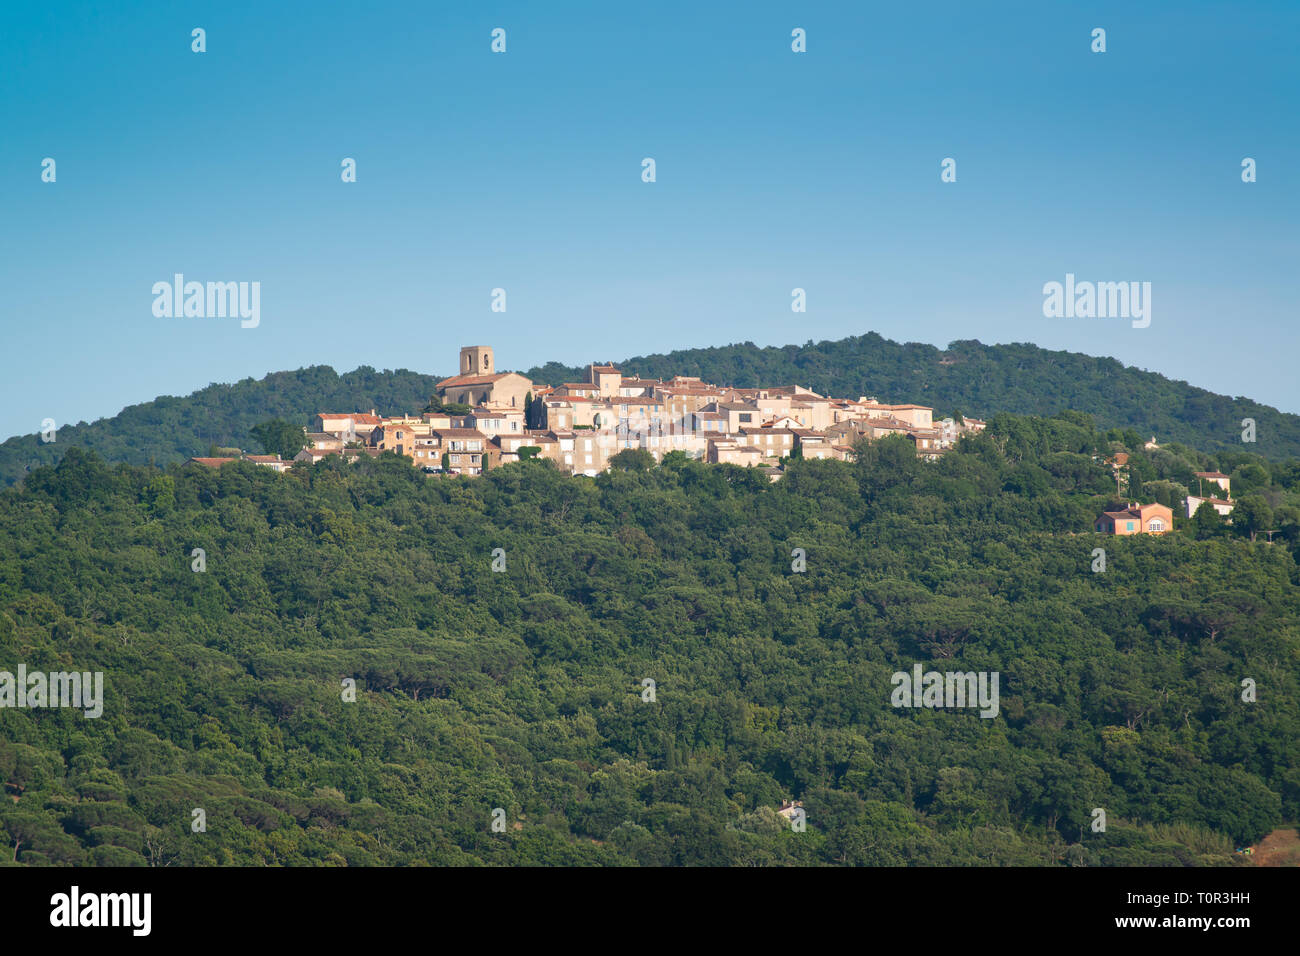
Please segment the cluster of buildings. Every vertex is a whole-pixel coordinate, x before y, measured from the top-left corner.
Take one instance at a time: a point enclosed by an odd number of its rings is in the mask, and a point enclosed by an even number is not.
[[[1097,518],[1094,526],[1096,531],[1114,535],[1147,534],[1161,535],[1173,530],[1173,510],[1166,505],[1129,503],[1124,509],[1104,512]],[[1204,492],[1207,484],[1217,487],[1225,495],[1221,499],[1212,492],[1210,496],[1189,494],[1185,500],[1186,518],[1192,518],[1202,503],[1208,503],[1220,516],[1228,517],[1236,505],[1231,499],[1229,475],[1217,472],[1194,472],[1200,486],[1197,491]],[[1116,477],[1118,491],[1120,480],[1128,463],[1128,454],[1119,453],[1108,460]],[[1147,449],[1158,448],[1154,437],[1144,445]]]
[[[354,458],[393,452],[429,475],[477,475],[502,464],[529,458],[549,459],[568,473],[593,476],[606,470],[612,457],[627,449],[645,449],[658,460],[674,450],[696,460],[764,468],[774,481],[781,476],[781,460],[789,457],[850,459],[855,441],[899,434],[914,443],[918,457],[936,460],[964,433],[981,431],[986,423],[975,419],[932,419],[932,408],[914,404],[889,405],[861,395],[857,400],[824,396],[797,385],[745,389],[709,384],[694,376],[676,376],[666,381],[624,375],[612,364],[590,364],[585,381],[543,386],[516,372],[496,372],[492,347],[472,346],[460,349],[458,374],[436,384],[438,402],[419,415],[380,416],[375,413],[320,413],[314,417],[307,445],[290,462],[268,455],[192,459],[211,468],[240,459],[283,471],[297,461],[313,463],[331,455]],[[1095,531],[1114,535],[1163,534],[1173,530],[1173,510],[1162,504],[1132,504],[1123,509],[1104,512],[1095,523]],[[1204,501],[1226,516],[1232,511],[1229,476],[1208,471],[1195,476],[1222,491],[1224,498],[1189,495],[1185,502],[1189,518]],[[1109,460],[1118,480],[1128,456],[1120,454]]]
[[[920,456],[938,459],[963,432],[981,430],[985,424],[975,419],[932,421],[932,408],[914,404],[888,405],[864,396],[855,400],[830,398],[796,385],[761,388],[735,388],[705,383],[697,377],[677,376],[667,381],[626,376],[612,365],[591,364],[585,381],[542,386],[515,372],[497,372],[491,347],[473,346],[460,349],[459,373],[436,384],[441,406],[466,406],[452,411],[427,411],[419,415],[383,417],[374,414],[324,413],[315,416],[309,444],[296,458],[312,462],[332,453],[353,456],[394,451],[428,474],[475,475],[500,464],[533,457],[549,459],[569,473],[595,476],[607,469],[610,458],[626,449],[645,449],[658,460],[673,450],[702,461],[772,468],[773,478],[779,476],[779,460],[788,457],[849,459],[855,440],[897,434],[913,441]]]

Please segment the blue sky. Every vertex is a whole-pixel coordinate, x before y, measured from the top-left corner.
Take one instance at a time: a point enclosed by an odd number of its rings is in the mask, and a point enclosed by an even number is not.
[[[3,257],[5,366],[0,436],[114,414],[124,405],[281,369],[321,363],[451,373],[460,344],[493,344],[500,367],[521,369],[553,359],[574,363],[741,341],[782,345],[876,331],[893,340],[1019,342],[1109,356],[1211,389],[1300,412],[1297,187],[1300,3],[745,3],[225,3],[7,4],[0,16],[0,253]],[[1082,280],[1152,282],[1152,325],[1139,330],[1125,320],[1044,318],[1042,286],[1070,272]],[[261,321],[154,317],[152,286],[179,271],[189,280],[261,282]],[[807,289],[808,312],[790,312],[791,288]],[[507,29],[507,53],[490,52],[492,28]],[[1107,53],[1090,52],[1092,28],[1107,29]],[[340,182],[342,158],[357,159],[357,183]],[[957,159],[957,183],[940,182],[942,158]],[[507,312],[490,312],[491,289],[507,289]],[[807,30],[807,53],[790,52],[792,28]],[[1242,157],[1257,160],[1258,182],[1241,182]],[[193,27],[207,30],[207,53],[190,52]],[[57,160],[57,182],[41,183],[42,158]],[[642,157],[656,159],[657,182],[641,182]]]

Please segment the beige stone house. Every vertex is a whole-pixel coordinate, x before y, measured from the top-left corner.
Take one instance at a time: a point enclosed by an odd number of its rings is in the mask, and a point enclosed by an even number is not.
[[[458,416],[453,424],[457,427],[475,429],[490,437],[501,435],[522,435],[525,431],[525,416],[523,408],[493,408],[480,406],[467,416]]]
[[[724,400],[721,391],[710,386],[670,384],[657,388],[655,395],[660,398],[665,410],[665,415],[671,420],[689,425],[689,417],[712,403]]]
[[[902,421],[913,428],[928,429],[932,427],[932,418],[933,408],[912,404],[882,406],[886,413],[894,418]]]
[[[749,402],[720,402],[710,406],[706,406],[705,411],[714,411],[727,415],[727,426],[726,431],[730,434],[738,434],[742,428],[751,427],[756,427],[762,423],[763,419],[758,406]]]
[[[434,430],[430,436],[433,441],[428,446],[428,451],[436,455],[437,467],[442,467],[442,456],[447,455],[447,472],[453,474],[476,475],[483,471],[486,458],[491,465],[488,437],[476,429],[451,428]]]
[[[759,449],[765,457],[774,458],[786,457],[792,454],[797,444],[795,431],[791,429],[764,426],[757,428],[741,428],[740,432],[748,444]]]
[[[624,377],[619,388],[619,397],[654,397],[663,383],[656,380],[643,379],[630,377]]]
[[[588,382],[596,387],[598,396],[609,398],[619,397],[623,378],[621,373],[614,365],[603,365],[591,364],[588,368]]]
[[[544,403],[546,427],[553,430],[569,430],[577,428],[608,428],[617,423],[617,413],[609,400],[573,395],[553,396]]]
[[[793,433],[796,439],[800,456],[806,459],[819,459],[835,457],[832,441],[826,434],[807,429],[794,429]]]
[[[765,459],[763,453],[759,448],[746,444],[741,444],[741,437],[733,436],[725,436],[708,439],[707,461],[716,464],[732,464],[749,467],[759,464]]]
[[[428,437],[432,431],[432,427],[422,419],[409,417],[403,418],[386,419],[383,424],[372,431],[370,445],[375,447],[408,457],[414,457],[415,440],[420,437]]]
[[[456,427],[453,418],[449,413],[443,412],[425,412],[420,417],[419,421],[426,425],[431,429]]]
[[[1186,510],[1186,517],[1192,518],[1202,503],[1209,503],[1218,514],[1225,517],[1231,514],[1235,506],[1234,502],[1217,498],[1188,495],[1185,502]]]
[[[381,424],[382,420],[373,410],[368,414],[353,413],[343,414],[322,413],[315,416],[313,420],[313,431],[332,435],[345,443],[359,441],[367,441],[374,428]]]
[[[599,385],[587,382],[580,383],[563,383],[555,387],[550,394],[554,397],[578,397],[590,399],[599,399],[602,397]]]
[[[332,434],[323,432],[309,432],[306,436],[309,443],[307,447],[323,451],[340,451],[344,445],[344,439]]]
[[[1201,472],[1195,473],[1195,477],[1201,480],[1202,484],[1216,485],[1224,491],[1226,498],[1231,499],[1231,490],[1230,488],[1231,480],[1229,476],[1220,472]]]

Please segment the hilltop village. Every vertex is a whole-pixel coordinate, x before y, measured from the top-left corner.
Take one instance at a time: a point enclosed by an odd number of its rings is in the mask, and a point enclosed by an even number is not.
[[[535,383],[518,372],[496,372],[492,347],[471,345],[460,349],[458,374],[437,383],[435,396],[420,414],[382,417],[374,412],[321,412],[315,415],[303,448],[289,461],[274,455],[241,455],[242,460],[284,471],[298,461],[313,463],[335,454],[347,460],[393,452],[429,476],[477,475],[506,463],[529,459],[547,459],[569,474],[594,476],[607,470],[616,455],[639,448],[657,461],[673,451],[699,461],[759,468],[774,482],[783,475],[783,461],[792,458],[852,460],[854,442],[899,434],[914,444],[917,457],[936,461],[964,434],[984,430],[985,421],[958,417],[933,421],[933,408],[915,404],[885,404],[864,395],[855,399],[827,397],[795,384],[745,389],[706,383],[697,377],[675,376],[667,381],[626,376],[611,364],[590,364],[584,381],[551,386]],[[1169,533],[1174,527],[1173,509],[1161,504],[1132,504],[1122,510],[1104,511],[1095,522],[1095,531],[1113,535]],[[1205,502],[1226,519],[1233,509],[1228,475],[1205,471],[1195,477],[1224,494],[1224,498],[1187,496],[1187,517]],[[1118,478],[1125,472],[1128,456],[1122,453],[1106,460]],[[239,457],[192,458],[195,464],[216,468]]]
[[[850,459],[855,440],[897,434],[914,442],[919,456],[936,459],[964,432],[981,430],[985,423],[975,420],[932,422],[932,408],[914,404],[888,405],[864,396],[853,400],[827,397],[797,385],[743,389],[709,384],[695,377],[677,376],[667,381],[627,377],[612,365],[590,364],[585,381],[542,386],[515,372],[496,372],[492,347],[472,346],[460,349],[459,373],[436,384],[436,400],[418,416],[381,417],[373,414],[323,412],[315,416],[308,446],[294,459],[311,462],[334,453],[348,457],[393,451],[427,474],[476,475],[498,465],[528,458],[551,459],[563,471],[592,477],[606,470],[612,457],[627,449],[644,449],[658,460],[674,450],[697,460],[767,468],[774,481],[780,476],[780,460],[789,457]]]

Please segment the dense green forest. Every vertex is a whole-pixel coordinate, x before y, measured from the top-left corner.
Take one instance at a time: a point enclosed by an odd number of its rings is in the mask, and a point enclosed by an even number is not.
[[[1214,457],[1177,445],[1143,453],[1136,433],[1098,432],[1086,416],[1068,412],[1050,419],[1000,415],[937,462],[920,461],[902,438],[861,445],[855,463],[792,460],[779,483],[742,468],[691,463],[674,454],[652,468],[632,456],[598,479],[568,477],[541,460],[507,465],[478,478],[425,478],[396,456],[298,466],[284,475],[243,462],[222,467],[109,465],[78,447],[0,495],[0,669],[104,671],[106,703],[98,720],[69,709],[0,709],[0,860],[22,864],[677,864],[1232,865],[1237,848],[1300,814],[1300,589],[1300,462],[1274,463],[1237,450]],[[1176,534],[1107,539],[1089,530],[1117,489],[1103,457],[1127,443],[1135,455],[1123,493],[1166,497],[1206,467],[1227,471],[1261,510],[1248,522],[1180,521]],[[998,672],[1000,713],[891,707],[892,673],[927,669]],[[802,800],[807,829],[796,833],[774,811],[789,799]],[[194,809],[206,811],[206,832],[191,831]],[[1106,811],[1106,830],[1093,832],[1094,808]],[[1257,700],[1243,701],[1242,681],[1255,681]],[[806,571],[794,572],[793,550],[806,552]]]
[[[1272,459],[1300,456],[1300,417],[1245,399],[1233,399],[1106,359],[1018,344],[986,346],[974,341],[952,343],[947,351],[918,343],[898,344],[874,334],[798,346],[759,348],[751,343],[631,359],[619,364],[624,371],[659,378],[693,374],[715,383],[742,387],[797,384],[837,397],[872,395],[887,402],[933,405],[938,412],[983,417],[1002,411],[1048,416],[1068,408],[1088,408],[1102,427],[1131,427],[1141,433],[1211,451],[1241,446],[1241,420],[1253,417],[1257,429],[1254,450]],[[415,413],[426,406],[439,376],[364,367],[340,376],[324,365],[223,385],[212,385],[187,397],[164,397],[128,408],[110,419],[59,427],[55,443],[42,443],[36,434],[12,437],[0,445],[0,483],[13,484],[37,464],[54,464],[68,447],[92,449],[108,462],[161,465],[208,453],[212,446],[261,451],[248,437],[252,425],[279,417],[305,426],[316,412],[366,411],[373,407],[383,414]],[[552,384],[585,379],[585,369],[550,363],[527,372],[537,382]]]

